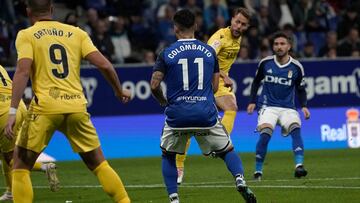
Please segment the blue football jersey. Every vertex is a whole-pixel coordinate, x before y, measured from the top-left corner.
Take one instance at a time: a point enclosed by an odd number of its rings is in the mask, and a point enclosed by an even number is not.
[[[264,106],[273,106],[278,107],[291,108],[296,109],[295,102],[295,98],[296,92],[299,92],[299,97],[301,106],[306,106],[306,97],[304,75],[304,71],[302,66],[299,61],[295,60],[291,56],[289,61],[285,64],[281,65],[276,61],[275,56],[269,56],[260,61],[256,75],[254,81],[255,84],[260,83],[261,80],[263,80],[263,88],[257,104],[259,107]],[[257,89],[252,87],[252,91],[251,95],[253,100],[255,100]]]
[[[167,87],[166,96],[169,104],[165,110],[167,124],[171,127],[176,128],[204,128],[216,125],[218,113],[215,102],[212,85],[213,74],[219,72],[218,62],[213,48],[198,40],[194,39],[181,39],[171,45],[160,53],[154,66],[154,71],[160,71],[164,73],[164,81]]]

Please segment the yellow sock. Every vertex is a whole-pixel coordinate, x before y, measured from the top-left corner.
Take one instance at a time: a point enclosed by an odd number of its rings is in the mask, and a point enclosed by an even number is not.
[[[30,171],[25,169],[15,169],[12,171],[13,177],[13,181],[12,179],[13,185],[12,190],[13,198],[15,203],[32,203],[33,201],[33,192],[32,185],[30,177]]]
[[[4,177],[5,182],[6,190],[7,191],[11,192],[12,183],[12,179],[11,166],[9,166],[6,162],[4,158],[1,159],[2,163],[2,170]]]
[[[233,126],[235,121],[236,113],[238,112],[234,111],[225,111],[221,122],[222,122],[223,125],[228,133],[228,135],[231,135],[232,129],[233,131]]]
[[[190,137],[187,141],[186,145],[185,152],[183,155],[179,154],[176,155],[176,164],[177,168],[184,168],[184,164],[186,157],[188,149],[190,145]]]
[[[39,162],[35,162],[34,167],[33,165],[32,171],[42,171],[41,167],[43,163]]]
[[[97,168],[93,170],[93,173],[97,176],[99,181],[102,186],[104,191],[117,203],[130,203],[130,200],[123,184],[120,178],[116,172],[111,168],[107,161],[103,161]]]

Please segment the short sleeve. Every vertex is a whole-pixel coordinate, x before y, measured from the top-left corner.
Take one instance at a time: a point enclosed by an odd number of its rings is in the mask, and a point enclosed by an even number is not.
[[[219,69],[219,65],[218,60],[216,56],[214,56],[214,73],[218,73],[220,70]]]
[[[33,54],[33,49],[32,44],[29,38],[24,31],[20,31],[17,36],[15,44],[18,58],[18,60],[25,58],[33,59],[34,55]]]
[[[222,44],[220,31],[219,31],[215,33],[210,37],[210,38],[207,43],[210,46],[215,50],[216,54],[217,55],[220,51],[222,47]]]
[[[164,51],[162,51],[158,56],[153,68],[153,72],[158,71],[162,72],[162,73],[166,74],[166,64],[164,58]]]
[[[82,32],[84,33],[84,37],[83,37],[81,45],[82,47],[82,57],[84,58],[89,54],[92,52],[97,51],[99,50],[96,48],[88,34],[86,32]]]

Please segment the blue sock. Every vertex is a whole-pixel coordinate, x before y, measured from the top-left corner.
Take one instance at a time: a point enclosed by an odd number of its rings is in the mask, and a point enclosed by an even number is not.
[[[173,193],[177,193],[177,176],[176,159],[176,155],[174,154],[163,154],[162,157],[162,172],[165,184],[169,195]]]
[[[260,133],[260,138],[257,143],[256,148],[256,160],[255,171],[260,171],[261,173],[263,166],[263,162],[264,162],[267,151],[268,144],[271,138],[271,136],[270,135],[266,133],[262,133],[261,135]]]
[[[220,157],[224,160],[224,161],[226,164],[228,169],[235,178],[238,174],[242,175],[244,174],[244,172],[241,159],[240,158],[236,153],[234,150],[232,150],[228,152],[223,156]]]
[[[303,164],[304,156],[304,147],[302,138],[300,134],[300,128],[297,128],[290,132],[290,134],[292,138],[292,149],[293,149],[295,165],[302,164]]]

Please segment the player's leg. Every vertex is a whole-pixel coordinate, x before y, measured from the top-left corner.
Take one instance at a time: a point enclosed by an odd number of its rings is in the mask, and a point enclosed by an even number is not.
[[[235,96],[233,95],[235,94],[230,94],[226,95],[215,97],[217,107],[224,111],[224,114],[222,118],[221,122],[225,128],[229,135],[231,135],[233,128],[237,112],[238,109]]]
[[[176,154],[181,154],[185,153],[186,143],[190,139],[190,135],[188,132],[184,131],[173,130],[165,123],[162,134],[160,147],[162,150],[162,172],[164,181],[169,197],[171,203],[175,203],[179,202],[178,188],[177,183],[177,177],[178,177],[176,165]]]
[[[67,137],[74,151],[78,152],[84,162],[87,166],[97,177],[105,192],[112,198],[114,202],[121,203],[126,203],[130,202],[130,200],[123,184],[119,176],[113,169],[105,159],[102,151],[100,145],[99,139],[95,129],[91,121],[88,113],[84,112],[80,113],[75,113],[67,115],[63,124],[60,129]]]
[[[11,140],[7,139],[4,133],[4,126],[5,128],[7,122],[8,116],[7,114],[3,114],[1,115],[0,116],[0,150],[1,154],[0,154],[2,169],[2,174],[3,172],[5,182],[6,190],[2,196],[0,197],[0,201],[12,200],[12,195],[11,191],[12,179],[10,162],[12,157],[12,153],[14,148],[14,141],[9,141]],[[7,151],[11,152],[11,156],[7,157],[6,159],[7,154],[6,153]]]
[[[185,152],[184,154],[176,154],[176,164],[178,177],[177,178],[177,184],[179,184],[179,185],[183,182],[184,172],[184,164],[187,154],[188,149],[190,145],[191,140],[190,137],[187,141],[186,145]]]
[[[37,158],[39,154],[33,151],[23,148],[19,146],[16,146],[14,152],[14,156],[13,154],[14,161],[12,175],[12,191],[14,202],[25,203],[33,203],[33,192],[31,180],[30,175],[30,171]]]
[[[216,126],[209,130],[204,130],[204,133],[201,132],[201,136],[194,135],[202,151],[206,155],[210,155],[215,157],[219,157],[223,160],[232,176],[234,177],[237,190],[238,190],[245,200],[247,202],[256,202],[256,198],[252,191],[248,187],[244,179],[244,172],[241,159],[236,153],[229,137],[227,133],[219,121]],[[207,136],[203,136],[205,132],[209,134]]]
[[[129,203],[130,200],[123,184],[119,176],[109,164],[105,159],[102,151],[100,147],[88,152],[83,152],[79,153],[82,159],[87,166],[97,177],[105,192],[112,198],[114,202],[119,203]]]
[[[254,179],[257,180],[261,180],[263,171],[263,165],[267,152],[267,150],[268,144],[270,140],[274,129],[278,119],[278,114],[276,110],[269,107],[267,108],[263,108],[259,110],[258,121],[257,131],[261,134],[258,141],[256,145],[256,151]]]
[[[17,137],[16,144],[13,157],[14,162],[13,169],[13,186],[12,190],[15,202],[32,202],[33,198],[33,192],[30,175],[30,171],[33,167],[38,157],[48,144],[54,132],[62,122],[65,116],[61,115],[45,115],[33,114],[30,110],[26,116],[20,132]]]
[[[303,164],[304,162],[304,147],[303,140],[301,136],[301,121],[298,112],[292,109],[286,109],[282,114],[280,121],[284,134],[287,135],[287,134],[291,135],[292,141],[292,149],[294,157],[295,167],[295,171],[294,176],[299,178],[307,175],[307,171],[305,169]]]
[[[6,188],[6,190],[2,196],[0,197],[0,201],[14,200],[11,192],[12,184],[12,179],[11,168],[7,162],[5,161],[4,156],[1,156],[2,174],[3,172],[5,184]]]

